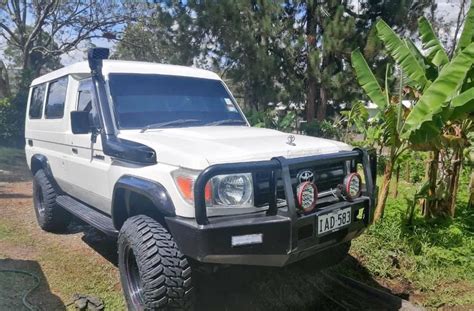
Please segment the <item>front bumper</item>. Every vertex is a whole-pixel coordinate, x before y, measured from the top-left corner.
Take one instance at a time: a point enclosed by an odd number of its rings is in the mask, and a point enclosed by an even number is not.
[[[260,162],[214,165],[202,172],[195,183],[196,219],[190,219],[178,217],[167,217],[166,221],[170,231],[183,254],[204,263],[259,265],[270,266],[282,266],[302,259],[344,242],[349,241],[361,234],[372,220],[374,201],[374,175],[375,158],[364,150],[357,149],[351,152],[343,152],[334,154],[293,159],[279,158]],[[314,163],[328,162],[351,160],[363,163],[366,188],[362,196],[352,201],[340,201],[315,211],[307,215],[299,213],[295,205],[294,195],[288,168],[301,167]],[[275,196],[269,199],[268,209],[259,213],[220,217],[215,217],[209,220],[206,213],[205,200],[203,195],[205,186],[208,180],[216,175],[240,172],[252,172],[270,169],[275,177],[283,180],[287,206],[277,209]],[[351,223],[334,232],[318,235],[318,217],[325,214],[333,213],[346,208],[351,208]],[[258,236],[260,240],[244,245],[236,245],[232,239],[243,236]],[[277,183],[273,182],[275,188]]]

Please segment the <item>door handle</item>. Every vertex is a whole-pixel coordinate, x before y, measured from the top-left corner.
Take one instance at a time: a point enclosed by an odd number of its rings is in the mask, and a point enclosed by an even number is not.
[[[93,157],[95,159],[101,160],[105,160],[105,156],[100,154],[94,154]]]
[[[78,154],[78,149],[76,148],[72,148],[72,152],[75,154]]]
[[[33,145],[33,140],[29,139],[28,140],[28,145],[32,147]]]

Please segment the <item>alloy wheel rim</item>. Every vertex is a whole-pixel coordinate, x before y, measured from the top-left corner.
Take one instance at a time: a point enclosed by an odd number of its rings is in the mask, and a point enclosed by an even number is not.
[[[43,215],[44,213],[45,208],[44,207],[44,199],[41,187],[37,187],[36,189],[37,195],[37,201],[38,199],[37,205],[37,209],[40,215]]]
[[[140,275],[136,259],[132,249],[128,246],[125,250],[125,269],[127,285],[132,303],[136,310],[143,310],[144,303],[143,290],[143,285],[141,281]]]

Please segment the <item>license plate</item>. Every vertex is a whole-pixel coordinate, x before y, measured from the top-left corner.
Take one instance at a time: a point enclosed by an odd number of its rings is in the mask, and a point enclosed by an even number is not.
[[[318,235],[320,235],[329,232],[333,232],[351,223],[351,208],[345,208],[336,212],[323,215],[318,217]]]

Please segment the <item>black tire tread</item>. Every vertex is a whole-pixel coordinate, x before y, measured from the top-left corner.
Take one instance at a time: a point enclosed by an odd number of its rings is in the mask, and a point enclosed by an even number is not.
[[[38,211],[35,205],[35,210],[40,227],[44,230],[50,232],[57,232],[64,231],[69,224],[71,217],[69,213],[59,206],[56,202],[57,191],[56,190],[44,171],[40,169],[35,173],[33,186],[34,188],[34,193],[36,193],[36,187],[40,187],[39,191],[42,191],[44,212],[41,218]],[[40,204],[39,202],[34,204]]]
[[[131,243],[134,253],[144,285],[144,293],[146,306],[147,310],[166,309],[186,310],[191,308],[193,287],[191,281],[191,268],[186,258],[179,250],[170,233],[160,224],[152,218],[143,215],[139,215],[130,218],[125,222],[119,235],[119,246],[125,238]]]

